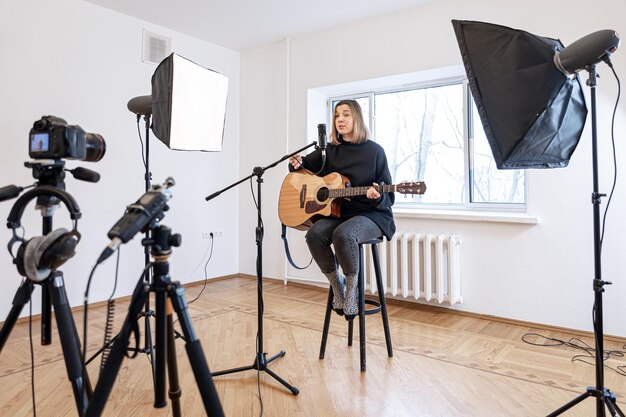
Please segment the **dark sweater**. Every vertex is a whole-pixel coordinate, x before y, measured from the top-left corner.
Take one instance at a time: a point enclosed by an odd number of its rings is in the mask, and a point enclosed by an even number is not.
[[[382,147],[374,141],[368,140],[359,144],[354,144],[347,142],[337,145],[329,144],[326,152],[327,156],[324,168],[318,175],[323,176],[333,172],[339,173],[349,179],[352,186],[366,186],[371,185],[375,182],[380,185],[392,183],[385,153]],[[395,200],[394,193],[381,193],[381,197],[377,199],[368,199],[365,195],[352,197],[341,205],[341,218],[346,219],[358,215],[368,217],[378,225],[387,239],[391,239],[396,229],[391,208]],[[308,170],[317,173],[322,163],[321,150],[316,150],[303,158],[303,167]]]

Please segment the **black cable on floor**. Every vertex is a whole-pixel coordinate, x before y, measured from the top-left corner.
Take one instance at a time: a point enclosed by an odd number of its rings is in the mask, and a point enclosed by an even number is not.
[[[534,346],[553,347],[564,346],[585,352],[583,353],[574,355],[571,360],[572,363],[579,362],[595,366],[595,357],[596,359],[595,349],[579,338],[571,338],[567,341],[549,337],[536,333],[525,333],[521,338],[523,342]],[[603,360],[605,361],[611,358],[621,358],[625,356],[626,352],[626,344],[622,350],[605,350],[603,353]],[[613,371],[623,376],[626,376],[626,365],[614,367],[609,366],[604,362],[604,367]],[[533,337],[537,340],[532,340]]]

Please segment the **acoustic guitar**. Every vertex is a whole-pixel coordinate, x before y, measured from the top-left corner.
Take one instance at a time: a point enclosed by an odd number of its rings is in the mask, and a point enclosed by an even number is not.
[[[320,216],[329,216],[338,218],[340,214],[340,206],[344,199],[355,196],[365,195],[370,186],[351,187],[348,179],[338,173],[332,173],[322,177],[310,174],[304,171],[296,171],[288,174],[283,182],[280,192],[278,208],[280,220],[284,225],[301,230],[306,230]],[[405,182],[394,185],[381,185],[377,188],[380,193],[393,192],[398,192],[403,194],[420,195],[426,191],[425,182]]]

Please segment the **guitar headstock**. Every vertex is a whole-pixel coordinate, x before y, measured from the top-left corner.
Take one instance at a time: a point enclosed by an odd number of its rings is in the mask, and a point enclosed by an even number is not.
[[[396,192],[403,193],[401,194],[421,195],[425,193],[427,188],[425,183],[421,181],[415,181],[411,182],[404,182],[397,184],[396,188]]]

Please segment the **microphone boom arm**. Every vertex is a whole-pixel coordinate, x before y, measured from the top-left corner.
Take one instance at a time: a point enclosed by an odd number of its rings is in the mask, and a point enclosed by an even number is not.
[[[253,173],[250,175],[204,198],[208,201],[218,196],[224,192],[246,181],[255,176],[259,177],[263,175],[266,170],[271,168],[286,160],[295,155],[313,146],[317,147],[317,142],[311,142],[311,143],[291,153],[284,156],[277,161],[263,168],[259,167],[254,168]]]

